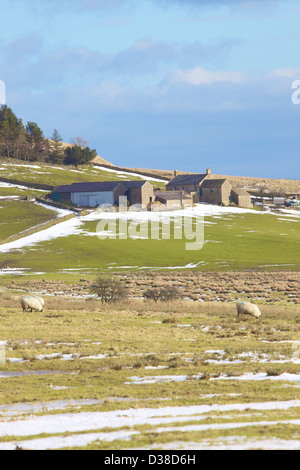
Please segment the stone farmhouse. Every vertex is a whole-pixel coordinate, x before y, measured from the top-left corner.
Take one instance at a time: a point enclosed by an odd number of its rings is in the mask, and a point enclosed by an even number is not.
[[[202,183],[199,189],[199,202],[203,202],[211,204],[217,204],[226,206],[230,204],[231,193],[232,187],[228,180],[224,179],[205,179]]]
[[[200,174],[196,174],[178,175],[176,170],[174,173],[174,177],[166,186],[167,191],[173,192],[176,191],[182,191],[184,194],[192,196],[194,203],[206,203],[226,206],[232,203],[242,207],[248,208],[252,208],[251,196],[247,191],[237,188],[233,188],[230,182],[226,179],[220,179],[216,178],[211,174],[211,170],[207,168],[206,173]]]
[[[174,209],[190,207],[195,203],[204,203],[227,206],[232,203],[241,207],[252,208],[251,196],[247,191],[237,188],[233,188],[230,182],[226,179],[214,178],[209,169],[205,173],[201,174],[193,174],[179,175],[174,171],[174,177],[170,182],[166,184],[166,191],[154,191],[152,184],[148,181],[130,181],[96,182],[75,183],[68,185],[57,186],[51,193],[51,199],[56,202],[61,202],[68,201],[80,207],[97,207],[103,204],[118,205],[120,196],[127,196],[128,205],[139,204],[152,210],[168,209]]]
[[[167,191],[183,191],[188,194],[198,193],[201,184],[207,176],[207,174],[197,174],[181,175],[177,175],[176,170],[174,173],[174,177],[166,186]]]

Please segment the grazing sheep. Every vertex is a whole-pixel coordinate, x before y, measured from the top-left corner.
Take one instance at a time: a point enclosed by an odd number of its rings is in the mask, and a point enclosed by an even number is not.
[[[21,305],[23,309],[23,312],[30,308],[31,312],[34,310],[38,312],[42,312],[43,311],[43,307],[40,302],[37,298],[32,296],[26,295],[27,296],[22,296],[20,300],[21,301]]]
[[[256,318],[260,318],[261,314],[260,310],[257,305],[253,304],[253,303],[241,301],[236,304],[237,314],[237,316],[245,314],[248,315],[252,316]]]
[[[39,296],[33,295],[32,297],[36,298],[40,303],[43,308],[44,308],[45,302],[43,298]]]

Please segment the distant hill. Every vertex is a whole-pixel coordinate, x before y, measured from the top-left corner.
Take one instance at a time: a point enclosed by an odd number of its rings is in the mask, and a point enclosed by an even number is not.
[[[300,180],[278,179],[255,177],[236,176],[213,174],[210,177],[217,178],[228,179],[230,183],[234,186],[245,189],[252,192],[269,191],[273,193],[279,193],[300,195]],[[168,170],[132,168],[130,167],[118,167],[106,162],[107,166],[119,170],[131,172],[137,172],[137,173],[155,177],[161,177],[170,180],[174,177],[174,171]],[[105,164],[100,161],[106,161],[98,157],[94,161],[94,163],[105,165]],[[186,172],[178,171],[178,175],[187,174],[191,174],[191,172]],[[203,168],[199,169],[199,173],[207,171]]]
[[[236,176],[213,174],[210,177],[217,178],[228,179],[230,183],[234,186],[248,190],[248,191],[257,193],[262,191],[266,192],[290,194],[300,195],[300,180],[278,179],[256,177]],[[147,176],[160,177],[167,180],[171,180],[174,176],[174,171],[172,170],[150,169],[144,168],[120,167],[109,162],[100,156],[98,154],[97,157],[92,162],[92,163],[119,171],[125,171]],[[191,174],[192,172],[177,171],[179,175],[187,174]],[[199,168],[199,173],[205,172],[206,168]],[[73,145],[68,143],[63,143],[64,147],[71,146]]]
[[[106,165],[112,168],[117,169],[113,164],[107,161],[98,155],[97,156],[92,162],[99,165]]]

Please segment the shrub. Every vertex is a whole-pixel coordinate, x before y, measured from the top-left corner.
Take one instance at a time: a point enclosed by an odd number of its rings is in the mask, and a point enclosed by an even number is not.
[[[102,275],[98,277],[98,278],[92,286],[91,288],[91,292],[97,295],[98,298],[100,298],[102,303],[109,303],[119,301],[125,299],[127,295],[126,289],[124,285],[120,280],[113,277],[107,277]]]
[[[173,286],[167,286],[160,289],[160,299],[163,301],[171,301],[180,298],[180,296],[179,292],[177,288]]]
[[[153,289],[149,289],[144,292],[144,298],[148,300],[154,300],[156,303],[159,300],[160,296],[160,288],[151,288]]]
[[[179,290],[176,287],[172,286],[167,286],[165,287],[148,289],[148,290],[144,292],[144,298],[150,300],[148,299],[153,300],[156,302],[159,300],[164,301],[171,301],[181,298]]]

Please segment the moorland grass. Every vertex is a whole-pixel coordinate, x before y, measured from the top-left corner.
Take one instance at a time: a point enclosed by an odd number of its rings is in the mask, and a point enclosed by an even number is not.
[[[103,305],[98,301],[89,302],[67,299],[61,301],[59,306],[47,298],[47,309],[42,313],[22,313],[14,296],[9,300],[7,293],[0,309],[1,340],[6,342],[6,363],[0,365],[0,372],[30,372],[34,375],[1,379],[1,392],[0,404],[24,401],[46,401],[64,399],[130,397],[138,402],[149,405],[160,398],[167,399],[174,404],[190,404],[199,402],[199,396],[220,393],[220,403],[233,402],[237,399],[229,394],[239,393],[238,401],[297,399],[298,391],[295,387],[284,388],[280,382],[248,382],[229,380],[215,380],[223,373],[233,378],[248,372],[264,372],[270,375],[279,375],[284,372],[298,374],[298,365],[291,360],[295,351],[292,343],[285,343],[280,341],[300,341],[300,326],[294,323],[299,315],[299,307],[262,308],[263,316],[259,321],[254,319],[236,320],[234,305],[204,304],[180,301],[167,303],[158,302],[129,301],[109,306]],[[146,376],[185,375],[188,380],[136,385],[131,384],[133,376],[148,377]],[[268,330],[276,330],[276,342],[265,343]],[[101,405],[101,409],[113,409],[121,404],[112,402]],[[234,362],[238,354],[250,354],[240,361]],[[53,371],[50,375],[36,375],[37,371]],[[219,357],[212,350],[223,350],[224,354]],[[163,321],[174,317],[175,313],[177,318],[173,322]],[[287,361],[276,363],[279,357]],[[267,364],[263,360],[266,354],[268,359]],[[203,398],[205,404],[212,400]],[[4,306],[10,302],[11,307]]]

